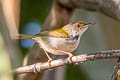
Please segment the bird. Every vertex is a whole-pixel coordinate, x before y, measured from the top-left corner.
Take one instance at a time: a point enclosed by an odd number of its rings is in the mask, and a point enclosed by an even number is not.
[[[80,39],[83,34],[88,28],[90,26],[94,25],[95,23],[96,22],[90,23],[88,23],[84,21],[75,21],[77,22],[70,23],[58,29],[49,30],[40,32],[39,34],[33,35],[23,34],[19,34],[18,37],[20,39],[31,39],[35,41],[40,47],[41,48],[43,49],[48,58],[48,63],[52,63],[50,62],[54,60],[49,56],[49,53],[56,55],[68,55],[68,61],[72,62],[72,58],[74,55],[72,52],[77,49],[78,46],[80,42]]]

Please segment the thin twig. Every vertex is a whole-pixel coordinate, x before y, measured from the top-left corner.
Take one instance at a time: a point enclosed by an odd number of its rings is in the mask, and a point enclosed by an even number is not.
[[[49,64],[47,62],[43,63],[38,63],[31,65],[18,68],[15,70],[15,73],[28,73],[32,72],[36,73],[40,72],[44,70],[46,70],[57,67],[62,66],[67,64],[71,64],[71,61],[70,63],[68,59],[58,59],[60,60],[55,60],[51,62],[51,66],[49,66]],[[106,51],[102,51],[98,53],[84,54],[79,55],[72,57],[73,64],[74,63],[75,63],[82,62],[80,63],[84,62],[96,60],[101,59],[103,59],[116,58],[120,57],[120,50],[110,50]]]

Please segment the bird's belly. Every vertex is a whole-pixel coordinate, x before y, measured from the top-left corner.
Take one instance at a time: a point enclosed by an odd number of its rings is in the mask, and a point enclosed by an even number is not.
[[[70,42],[66,41],[66,39],[60,38],[48,37],[47,39],[43,38],[40,38],[39,42],[38,42],[42,48],[46,50],[47,52],[57,55],[65,55],[65,53],[58,52],[57,50],[60,50],[70,52],[74,51],[77,47],[79,43],[78,41]]]
[[[76,49],[77,45],[77,42],[71,43],[64,42],[66,43],[62,44],[58,44],[57,49],[60,50],[67,51],[68,52],[72,52]]]
[[[49,38],[50,42],[49,40],[50,47],[51,45],[52,47],[57,49],[55,50],[60,50],[68,52],[73,52],[77,47],[79,43],[78,41],[68,41],[67,39],[63,38],[58,38],[51,37]],[[64,55],[64,53],[61,53],[56,51],[55,54],[58,55]],[[54,53],[54,52],[53,51],[53,53]]]

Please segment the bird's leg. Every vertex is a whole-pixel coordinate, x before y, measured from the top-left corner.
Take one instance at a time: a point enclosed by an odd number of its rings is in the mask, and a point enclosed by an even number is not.
[[[64,53],[68,55],[69,57],[68,56],[68,60],[71,64],[73,62],[72,59],[73,56],[75,56],[71,53],[66,51],[60,50],[56,50],[56,51]]]
[[[53,61],[53,60],[49,55],[46,50],[43,49],[48,58],[48,63],[50,67],[51,65],[51,61]]]

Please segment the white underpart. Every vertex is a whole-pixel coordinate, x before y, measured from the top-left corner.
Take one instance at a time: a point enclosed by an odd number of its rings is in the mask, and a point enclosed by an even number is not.
[[[75,41],[70,42],[72,41],[68,41],[64,38],[58,38],[52,37],[48,37],[48,40],[47,41],[43,39],[40,37],[38,38],[34,38],[34,39],[38,44],[39,42],[39,44],[43,49],[52,54],[59,55],[65,55],[65,53],[61,53],[56,51],[58,50],[62,50],[65,51],[70,52],[74,51],[77,47],[79,43],[80,37],[79,40]],[[54,49],[55,47],[57,50]]]
[[[80,37],[77,39],[79,40],[72,40],[74,41],[69,40],[68,42],[67,38],[60,38],[50,37],[46,36],[48,37],[39,37],[33,38],[38,44],[39,42],[39,44],[43,49],[52,54],[59,55],[65,55],[65,53],[63,53],[57,52],[57,50],[61,50],[69,52],[73,52],[78,46],[80,41]],[[86,28],[82,30],[79,30],[83,32],[80,32],[79,36],[80,35],[80,36],[88,29]],[[55,49],[56,48],[56,51]]]
[[[49,37],[49,40],[50,44],[56,48],[58,48],[59,45],[61,45],[65,44],[66,40],[62,38]]]

